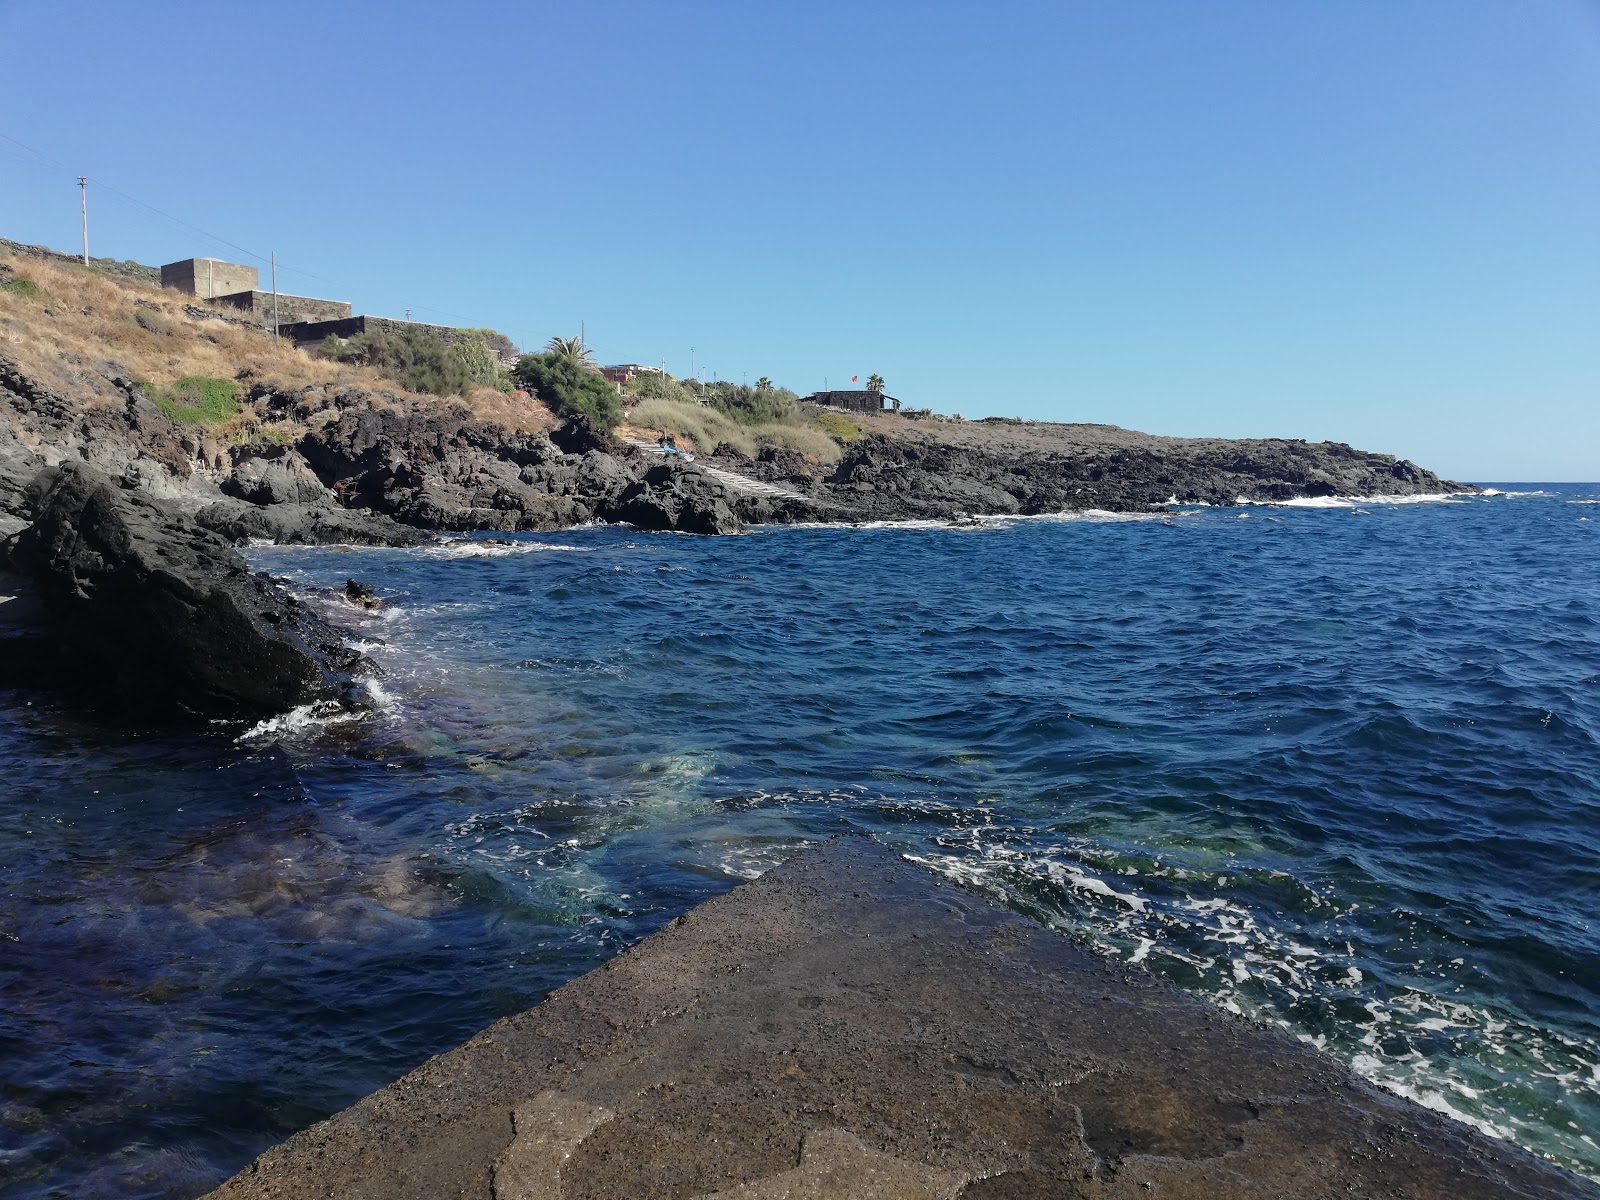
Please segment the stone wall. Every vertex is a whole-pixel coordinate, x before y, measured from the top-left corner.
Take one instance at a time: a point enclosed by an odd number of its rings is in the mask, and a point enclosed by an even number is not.
[[[423,330],[448,342],[476,342],[488,344],[481,332],[366,315],[358,315],[342,319],[280,323],[280,332],[285,336],[292,337],[298,346],[318,342],[330,337],[350,338],[362,333],[382,333],[402,334],[408,330]]]
[[[160,282],[161,271],[157,268],[128,260],[90,257],[91,268],[113,275],[153,284]],[[0,238],[0,250],[19,256],[36,258],[69,265],[82,265],[82,255],[65,253],[34,245],[27,245]]]
[[[279,293],[276,299],[277,320],[280,326],[303,323],[319,323],[349,319],[351,315],[351,303]],[[214,297],[214,302],[249,314],[257,323],[270,328],[274,321],[274,296],[269,292],[252,290]]]

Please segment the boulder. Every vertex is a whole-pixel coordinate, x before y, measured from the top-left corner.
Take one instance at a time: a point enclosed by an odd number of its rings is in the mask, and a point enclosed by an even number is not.
[[[318,504],[282,503],[264,506],[236,501],[220,501],[202,507],[194,516],[195,523],[237,544],[256,539],[281,544],[310,545],[367,545],[412,546],[432,541],[434,536],[426,531],[400,523],[382,514]]]
[[[593,451],[615,456],[619,451],[619,444],[615,438],[587,417],[578,416],[569,420],[549,437],[551,442],[564,453],[578,455]]]
[[[245,457],[221,483],[220,488],[224,494],[258,505],[295,504],[330,504],[335,498],[297,453],[281,453],[266,457]]]
[[[601,511],[605,519],[626,523],[644,530],[717,535],[742,532],[744,526],[729,504],[723,487],[703,471],[693,466],[676,462],[667,462],[652,467],[643,478],[626,488],[614,503],[604,506]]]
[[[29,487],[33,524],[13,540],[10,563],[37,588],[59,653],[65,683],[104,704],[159,718],[258,719],[315,701],[354,702],[359,690],[353,672],[370,665],[300,602],[255,574],[227,541],[171,507],[123,487],[81,463],[42,470]]]

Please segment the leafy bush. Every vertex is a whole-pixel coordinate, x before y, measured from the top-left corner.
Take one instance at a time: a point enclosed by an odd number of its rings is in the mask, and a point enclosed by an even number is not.
[[[489,347],[481,336],[456,338],[422,327],[411,327],[399,332],[374,330],[346,339],[331,337],[324,340],[316,350],[320,356],[337,361],[363,364],[373,367],[410,390],[438,395],[466,395],[479,387],[504,387],[504,378]]]
[[[757,388],[721,382],[704,385],[705,394],[712,406],[720,410],[739,423],[752,426],[776,423],[793,423],[799,418],[798,396],[786,388]]]
[[[665,373],[648,372],[637,376],[626,385],[627,390],[642,399],[661,399],[684,403],[697,403],[697,393],[688,385]]]
[[[184,376],[176,380],[168,389],[155,393],[152,398],[159,408],[173,420],[181,424],[200,425],[217,424],[239,414],[241,410],[237,400],[239,385],[232,380],[200,376]],[[141,385],[148,394],[149,385]]]
[[[30,299],[37,298],[40,294],[40,290],[37,284],[32,280],[22,276],[17,276],[0,284],[0,288],[14,295]]]
[[[497,362],[511,363],[521,354],[520,350],[508,336],[491,328],[463,328],[457,332],[477,335],[482,339]]]
[[[568,355],[548,352],[521,357],[512,373],[516,381],[539,398],[559,416],[566,418],[585,416],[606,430],[614,428],[620,420],[621,408],[616,387],[595,370],[581,365]]]

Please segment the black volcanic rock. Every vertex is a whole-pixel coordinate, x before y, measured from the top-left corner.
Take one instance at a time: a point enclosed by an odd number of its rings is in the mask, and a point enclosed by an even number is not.
[[[227,541],[180,513],[77,463],[41,471],[29,488],[33,525],[15,538],[10,560],[37,590],[57,645],[65,683],[106,703],[150,717],[247,719],[267,717],[311,701],[351,700],[357,688],[351,672],[364,662],[331,627],[250,569]]]
[[[432,534],[413,526],[401,524],[383,514],[324,505],[285,503],[263,506],[236,501],[219,501],[200,508],[194,517],[195,523],[238,544],[250,539],[260,539],[283,545],[349,545],[412,546],[435,540]]]
[[[697,467],[676,462],[664,462],[651,467],[640,480],[629,486],[615,503],[605,506],[600,513],[605,519],[630,524],[642,530],[683,532],[708,535],[729,534],[742,531],[743,524],[728,502],[725,488]]]
[[[979,430],[974,423],[922,438],[873,435],[850,446],[825,483],[827,497],[872,519],[1018,513],[1027,515],[1074,510],[1147,511],[1170,500],[1231,506],[1239,501],[1276,502],[1303,497],[1405,495],[1475,490],[1388,455],[1359,451],[1341,443],[1314,443],[1285,439],[1194,439],[1159,437],[1105,426],[1021,423],[1019,429]]]

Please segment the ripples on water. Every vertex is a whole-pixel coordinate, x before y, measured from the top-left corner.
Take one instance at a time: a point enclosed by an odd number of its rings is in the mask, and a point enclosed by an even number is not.
[[[1550,488],[1540,495],[1334,510],[1207,510],[1171,519],[992,522],[971,529],[775,529],[726,540],[600,529],[417,551],[261,549],[255,561],[309,589],[364,578],[392,603],[385,614],[346,614],[387,670],[388,711],[373,721],[332,725],[304,719],[190,739],[106,730],[22,697],[3,697],[0,928],[0,1191],[8,1195],[194,1196],[277,1139],[360,1096],[812,840],[857,831],[1230,1008],[1312,1039],[1370,1078],[1600,1179],[1600,596],[1595,489]]]

